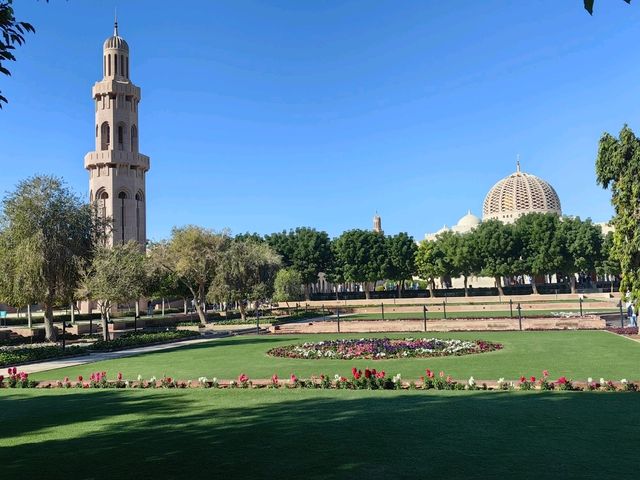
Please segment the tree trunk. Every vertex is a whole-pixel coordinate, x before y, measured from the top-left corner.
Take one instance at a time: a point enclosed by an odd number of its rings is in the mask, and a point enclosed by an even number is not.
[[[537,284],[536,286],[535,276],[531,276],[531,282],[532,290],[534,295],[538,295]]]
[[[54,319],[53,314],[53,306],[51,302],[47,302],[44,306],[45,306],[44,319],[45,333],[45,337],[47,341],[51,342],[55,342],[57,339],[57,332],[55,329],[53,322]]]
[[[71,302],[70,305],[70,320],[72,324],[75,324],[75,306],[74,302]]]
[[[571,273],[570,278],[570,285],[571,293],[574,294],[577,292],[577,288],[575,275]]]
[[[162,316],[165,316],[165,299],[163,296],[162,301]]]
[[[504,291],[501,282],[501,277],[499,276],[495,276],[494,278],[496,286],[498,290],[500,296],[504,296]]]
[[[32,318],[31,305],[27,305],[27,312],[28,328],[31,329],[32,327]],[[613,286],[613,283],[612,284]]]
[[[464,279],[464,296],[466,297],[470,296],[468,294],[468,279],[467,275],[463,275]]]
[[[103,340],[105,341],[109,341],[110,337],[109,338],[108,323],[107,312],[105,307],[101,307],[101,322],[103,333]]]
[[[435,298],[435,294],[434,291],[435,287],[435,283],[434,279],[430,279],[428,282],[428,288],[430,296],[430,298]]]
[[[206,317],[202,308],[202,304],[198,301],[194,301],[194,305],[197,313],[201,324],[206,326]]]
[[[369,288],[368,282],[363,282],[363,286],[365,293],[365,297],[367,300],[370,299],[370,292],[368,286]]]
[[[244,303],[245,302],[240,302],[239,305],[239,310],[241,315],[241,319],[243,322],[246,321],[246,307]]]
[[[304,291],[305,301],[309,301],[310,299],[310,286],[309,284],[305,284],[304,287]]]
[[[184,315],[187,315],[187,298],[183,298],[183,311]]]

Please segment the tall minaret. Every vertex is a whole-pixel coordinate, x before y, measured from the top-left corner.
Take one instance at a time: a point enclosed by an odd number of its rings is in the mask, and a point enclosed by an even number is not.
[[[378,214],[377,211],[375,215],[373,218],[373,231],[377,233],[383,233],[381,223],[381,218]]]
[[[141,98],[141,90],[130,81],[129,58],[129,47],[125,40],[118,35],[117,19],[114,26],[114,34],[105,41],[103,47],[103,79],[93,85],[92,94],[95,104],[95,151],[88,153],[84,159],[85,167],[89,172],[90,200],[95,207],[98,215],[111,221],[112,229],[107,240],[107,245],[117,245],[133,240],[144,246],[146,242],[146,205],[145,176],[150,166],[150,157],[139,153],[138,105]]]

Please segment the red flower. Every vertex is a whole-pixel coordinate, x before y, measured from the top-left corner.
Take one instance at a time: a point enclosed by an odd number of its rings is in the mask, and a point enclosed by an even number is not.
[[[536,379],[536,377],[535,376],[531,376],[530,378],[530,382],[533,383],[535,383]]]
[[[120,371],[117,375],[117,380],[120,381],[122,380],[122,374]]]
[[[523,376],[520,377],[520,382],[522,383],[526,382],[526,378]]]
[[[291,374],[290,378],[290,382],[292,383],[296,383],[298,380],[298,379],[295,374]]]
[[[369,379],[370,378],[371,378],[372,373],[369,369],[365,369],[365,378]]]
[[[248,376],[243,373],[238,377],[238,379],[240,383],[244,383],[248,381],[249,380]]]
[[[544,369],[546,370],[543,370],[542,375],[545,377],[549,376],[549,374],[548,370]]]
[[[426,375],[428,378],[432,378],[433,373],[432,372],[430,369],[426,369]]]
[[[353,366],[352,371],[353,376],[355,376],[355,375],[357,371],[356,367],[354,367]]]
[[[376,376],[377,372],[376,369],[372,369],[371,372],[372,375],[375,376]]]
[[[83,381],[83,376],[81,375],[79,375],[77,379],[80,383],[81,382]]]
[[[64,382],[67,383],[69,382],[69,378],[68,377],[64,377]]]
[[[567,380],[565,376],[563,376],[561,377],[557,380],[558,385],[559,384],[566,384],[567,382]]]
[[[277,384],[279,380],[277,374],[274,373],[272,376],[272,382],[275,384]]]
[[[340,377],[340,381],[342,382],[346,382],[347,380],[347,378],[345,377]]]
[[[361,374],[359,371],[356,371],[353,376],[357,381],[360,378]]]
[[[383,371],[381,371],[376,373],[376,377],[381,379],[385,377],[385,372]]]
[[[0,375],[0,383],[2,383],[4,379],[4,376],[2,375]]]

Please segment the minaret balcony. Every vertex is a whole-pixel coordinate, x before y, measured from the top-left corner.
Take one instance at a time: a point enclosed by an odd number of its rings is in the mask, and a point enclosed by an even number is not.
[[[116,164],[121,165],[125,164],[142,170],[146,172],[150,167],[150,160],[148,156],[138,153],[126,151],[108,150],[102,151],[93,151],[85,155],[84,161],[85,169],[89,170],[98,166],[110,164]]]

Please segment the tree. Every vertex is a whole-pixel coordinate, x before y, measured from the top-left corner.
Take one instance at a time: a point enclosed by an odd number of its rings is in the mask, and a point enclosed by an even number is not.
[[[416,268],[418,276],[428,282],[428,288],[430,293],[430,297],[434,299],[435,280],[445,275],[445,271],[443,265],[443,260],[444,254],[436,241],[423,240],[419,245],[415,257]]]
[[[275,233],[266,237],[267,243],[282,257],[283,265],[294,269],[300,274],[304,287],[305,299],[309,301],[310,293],[310,285],[317,281],[319,273],[328,270],[332,261],[331,244],[328,233],[307,227],[299,227],[288,232]]]
[[[304,293],[302,277],[298,271],[292,268],[283,268],[278,271],[275,277],[274,284],[274,291],[273,300],[277,302],[286,302],[288,307],[288,302],[298,300]]]
[[[281,264],[281,258],[265,243],[250,241],[233,241],[221,257],[219,267],[208,292],[208,299],[216,301],[234,301],[239,303],[242,321],[246,320],[246,302],[255,302],[264,300],[271,295],[274,276]]]
[[[8,76],[12,75],[3,63],[17,60],[13,54],[16,45],[20,46],[25,42],[24,34],[29,32],[34,33],[35,31],[34,27],[29,23],[16,20],[12,6],[13,0],[0,1],[0,31],[2,35],[2,39],[0,42],[0,73]],[[0,92],[0,110],[3,104],[9,102]]]
[[[620,292],[630,291],[633,302],[640,300],[640,230],[638,226],[640,222],[640,141],[626,124],[620,132],[618,138],[606,133],[600,138],[598,154],[596,160],[596,174],[598,184],[607,189],[611,189],[612,198],[615,214],[611,222],[614,229],[613,238],[612,257],[620,261],[621,273]]]
[[[564,217],[559,223],[557,232],[561,246],[561,255],[562,259],[559,271],[568,276],[570,281],[571,292],[576,294],[576,278],[575,274],[582,273],[590,273],[595,272],[596,265],[600,260],[603,240],[600,227],[593,224],[589,218],[585,221],[581,221],[579,217]]]
[[[335,254],[335,261],[339,264],[338,268],[342,277],[346,282],[363,283],[366,299],[370,299],[369,284],[383,278],[385,274],[386,254],[384,235],[367,230],[354,229],[345,232],[335,240],[334,250]]]
[[[611,292],[613,292],[613,282],[610,277],[614,276],[619,277],[621,274],[621,268],[619,260],[615,257],[614,248],[614,232],[608,232],[604,238],[601,247],[600,259],[596,266],[596,272],[600,275],[611,281]]]
[[[194,300],[194,305],[200,321],[204,325],[206,321],[203,306],[212,281],[216,274],[219,265],[225,252],[232,242],[227,232],[216,233],[210,230],[195,226],[187,226],[180,228],[173,228],[170,240],[159,244],[156,252],[157,262],[176,276],[180,283],[188,289]]]
[[[85,204],[65,186],[61,179],[49,176],[35,176],[19,183],[15,191],[7,195],[3,201],[3,211],[0,223],[3,252],[0,256],[3,280],[0,284],[0,297],[8,302],[29,303],[36,301],[41,302],[44,308],[44,321],[46,340],[56,341],[56,332],[53,326],[53,307],[60,304],[68,305],[75,297],[85,267],[93,255],[98,233],[104,230],[98,225],[89,205]]]
[[[385,275],[388,279],[396,281],[398,297],[401,297],[405,287],[405,280],[412,278],[416,274],[415,257],[417,246],[413,238],[403,231],[399,234],[385,237],[386,258]]]
[[[468,296],[468,277],[479,272],[481,268],[479,255],[475,243],[475,238],[472,231],[463,235],[455,232],[445,231],[437,236],[436,241],[444,254],[441,260],[446,275],[452,277],[463,276],[465,296]]]
[[[594,0],[583,0],[584,6],[584,7],[589,13],[591,15],[593,14]],[[622,0],[624,1],[628,4],[632,3],[631,2],[631,0]]]
[[[559,216],[551,213],[530,213],[517,219],[515,223],[515,231],[522,246],[520,264],[522,272],[530,276],[533,293],[538,295],[536,276],[555,273],[559,271],[563,262],[561,245],[558,233]]]
[[[513,275],[517,272],[517,264],[520,250],[517,238],[515,234],[513,225],[504,224],[498,220],[491,219],[483,222],[471,233],[475,236],[477,252],[480,258],[480,275],[493,277],[500,296],[504,296],[504,292],[502,284],[502,278]]]
[[[139,299],[144,293],[146,281],[146,260],[139,243],[130,240],[127,244],[110,247],[102,247],[98,248],[89,268],[85,274],[84,287],[88,299],[96,302],[100,311],[104,341],[109,340],[108,325],[108,314],[113,306]]]
[[[191,293],[189,289],[182,283],[176,273],[166,268],[163,263],[166,253],[164,250],[165,245],[161,244],[150,244],[147,250],[147,280],[144,295],[152,299],[162,299],[162,313],[164,316],[164,299],[169,298],[182,298],[184,303],[184,313],[187,314],[187,298]]]

